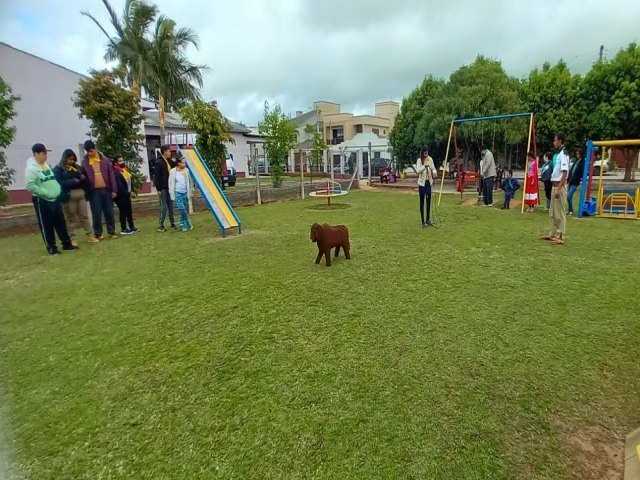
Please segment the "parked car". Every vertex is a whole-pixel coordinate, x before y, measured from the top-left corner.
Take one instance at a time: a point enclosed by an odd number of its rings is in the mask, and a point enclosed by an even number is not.
[[[595,176],[599,176],[602,170],[603,174],[611,170],[609,162],[609,161],[608,157],[607,159],[596,159],[594,163],[593,174]]]
[[[226,156],[225,163],[223,167],[223,187],[225,184],[231,187],[235,186],[237,178],[236,171],[233,159],[233,155],[227,152]]]

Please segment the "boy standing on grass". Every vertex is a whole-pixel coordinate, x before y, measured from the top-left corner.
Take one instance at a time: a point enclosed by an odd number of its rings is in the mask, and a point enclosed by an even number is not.
[[[509,209],[511,200],[514,196],[516,191],[520,188],[520,186],[516,178],[513,178],[513,170],[509,169],[507,172],[507,176],[502,183],[501,188],[505,193],[505,198],[504,205],[501,209]]]
[[[46,248],[50,255],[58,255],[62,252],[57,249],[55,233],[57,234],[63,246],[63,250],[71,251],[78,250],[78,247],[73,245],[69,236],[61,203],[59,199],[61,192],[61,187],[54,175],[53,171],[46,162],[48,150],[42,143],[35,143],[32,148],[32,155],[27,161],[25,172],[26,189],[32,193],[32,201]]]
[[[553,145],[556,150],[552,162],[553,168],[551,177],[552,187],[551,207],[549,213],[549,225],[550,230],[549,234],[541,237],[542,240],[550,241],[554,245],[561,245],[565,243],[564,237],[566,228],[567,180],[569,165],[569,157],[566,151],[565,144],[566,138],[564,133],[559,132],[555,134]]]

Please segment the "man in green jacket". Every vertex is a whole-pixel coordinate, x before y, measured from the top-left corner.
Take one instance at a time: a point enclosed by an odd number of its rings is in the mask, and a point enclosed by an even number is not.
[[[27,160],[25,172],[26,189],[32,193],[32,200],[45,245],[50,255],[57,255],[61,253],[57,247],[54,229],[62,243],[63,250],[73,251],[78,250],[78,246],[73,246],[66,227],[65,219],[59,198],[61,191],[60,185],[55,178],[53,171],[46,162],[48,149],[41,143],[35,143],[32,148],[33,156]]]

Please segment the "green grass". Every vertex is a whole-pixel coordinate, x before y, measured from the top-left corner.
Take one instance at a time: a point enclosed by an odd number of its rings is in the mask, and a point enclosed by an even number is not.
[[[513,479],[602,478],[606,460],[599,450],[587,457],[570,441],[573,436],[596,431],[598,442],[619,448],[625,434],[640,423],[640,352],[638,222],[569,219],[566,246],[554,247],[537,239],[547,228],[547,216],[460,206],[454,196],[447,196],[437,215],[442,228],[420,230],[416,194],[360,191],[339,199],[342,208],[320,211],[321,201],[305,200],[237,209],[246,231],[240,236],[221,240],[209,213],[195,215],[193,232],[157,234],[151,220],[139,222],[143,232],[54,257],[47,256],[38,235],[0,240],[2,288],[0,330],[0,410],[10,463],[17,476],[35,479],[296,479],[300,478]],[[339,258],[331,268],[315,265],[316,246],[309,241],[309,225],[315,221],[349,225],[353,259]]]

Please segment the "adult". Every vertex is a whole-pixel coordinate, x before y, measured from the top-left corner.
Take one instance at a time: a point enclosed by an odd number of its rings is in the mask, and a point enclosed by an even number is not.
[[[536,157],[532,152],[528,152],[528,165],[525,182],[525,196],[524,201],[527,208],[527,213],[533,213],[535,205],[537,205],[539,200],[538,199],[539,186],[538,181],[538,162]]]
[[[553,169],[553,166],[551,162],[552,156],[552,152],[546,152],[543,156],[544,163],[541,167],[541,173],[540,180],[544,183],[546,202],[546,208],[544,208],[544,212],[548,212],[550,208],[552,187],[551,177]]]
[[[175,230],[177,229],[174,218],[173,209],[173,205],[169,191],[169,173],[173,166],[171,162],[171,151],[168,145],[161,146],[161,154],[156,160],[154,168],[154,185],[158,193],[160,204],[160,208],[159,225],[157,229],[160,232],[167,232],[163,224],[168,213],[171,228]]]
[[[118,206],[121,229],[121,235],[127,235],[137,233],[138,231],[134,224],[132,212],[132,204],[131,199],[132,191],[132,180],[131,175],[122,156],[117,154],[113,163],[114,173],[118,190],[117,195],[114,199],[114,203]]]
[[[73,245],[78,245],[75,233],[76,230],[80,228],[84,229],[88,243],[94,243],[98,242],[97,238],[94,236],[88,216],[88,210],[87,206],[88,198],[88,180],[81,166],[78,165],[77,157],[74,151],[70,149],[66,149],[63,153],[59,164],[53,169],[55,177],[61,187],[60,199],[66,221],[67,229]]]
[[[494,158],[492,152],[488,149],[486,145],[482,145],[482,176],[484,184],[484,205],[488,207],[493,207],[493,190],[496,174],[496,167]]]
[[[421,224],[423,228],[433,226],[430,220],[430,213],[432,193],[432,183],[433,179],[437,178],[437,172],[432,157],[429,156],[428,147],[424,146],[421,150],[420,158],[417,159],[414,169],[418,175],[418,180],[420,208]],[[425,215],[425,201],[426,203],[426,218]]]
[[[541,237],[541,239],[550,241],[555,245],[560,245],[565,243],[566,222],[567,180],[569,165],[569,157],[566,151],[565,146],[566,137],[562,131],[555,134],[553,145],[556,150],[552,160],[553,168],[551,177],[552,185],[552,193],[551,206],[549,212],[549,222],[550,230],[548,235]]]
[[[32,146],[32,156],[28,158],[25,170],[26,189],[32,193],[32,200],[40,229],[47,250],[50,255],[57,255],[61,253],[58,249],[56,243],[56,232],[62,244],[63,250],[74,251],[79,247],[72,245],[67,229],[64,215],[59,198],[61,191],[61,187],[55,177],[53,171],[46,162],[48,151],[42,143],[37,143]]]
[[[568,192],[567,196],[568,210],[568,215],[570,216],[574,214],[573,203],[573,196],[580,184],[583,176],[585,163],[582,150],[578,149],[575,154],[576,158],[570,169],[568,176]]]
[[[102,153],[98,151],[94,142],[88,139],[84,144],[85,154],[82,165],[89,183],[89,196],[92,215],[94,235],[100,241],[104,239],[102,224],[102,216],[104,215],[108,235],[112,240],[118,237],[115,231],[115,224],[113,208],[113,200],[117,195],[117,186],[113,169],[110,161]]]

